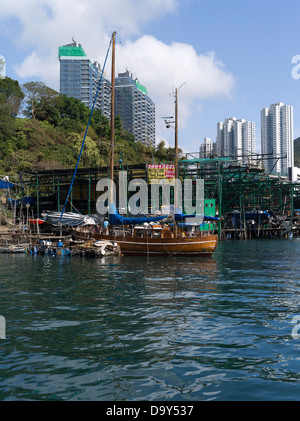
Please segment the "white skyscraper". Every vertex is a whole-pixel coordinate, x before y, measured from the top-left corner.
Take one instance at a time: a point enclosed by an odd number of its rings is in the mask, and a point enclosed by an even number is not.
[[[293,128],[293,107],[279,102],[280,103],[273,104],[268,108],[264,108],[261,112],[261,148],[262,154],[265,154],[264,165],[266,172],[274,174],[278,174],[286,176],[288,175],[288,168],[294,166],[294,151]]]
[[[219,122],[217,126],[217,152],[219,156],[229,156],[243,163],[251,162],[251,156],[255,151],[255,123],[247,121],[243,119],[238,120],[234,117],[226,119],[224,122]]]
[[[200,157],[203,158],[209,158],[210,156],[213,152],[213,143],[212,143],[210,138],[206,137],[204,140],[203,144],[200,145]]]

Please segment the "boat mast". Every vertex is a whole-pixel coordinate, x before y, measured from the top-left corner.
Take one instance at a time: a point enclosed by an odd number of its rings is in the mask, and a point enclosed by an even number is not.
[[[174,202],[175,210],[177,209],[178,205],[178,193],[177,189],[178,171],[178,91],[176,87],[175,94],[175,195]]]
[[[114,132],[115,124],[114,120],[115,120],[114,116],[115,112],[114,104],[115,92],[115,40],[116,32],[113,32],[112,37],[112,58],[111,81],[111,107],[110,136],[110,141],[111,139],[110,146],[110,203],[114,203],[114,199],[113,195],[114,189],[113,190],[114,169]]]
[[[178,181],[177,183],[178,177],[178,91],[176,87],[175,92],[175,176],[174,197],[174,205],[175,213],[178,206]],[[174,225],[175,229],[175,237],[176,239],[178,232],[178,228],[176,220]]]

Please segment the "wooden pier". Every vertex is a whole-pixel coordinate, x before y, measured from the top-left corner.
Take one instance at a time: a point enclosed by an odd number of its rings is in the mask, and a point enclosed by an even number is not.
[[[277,228],[266,227],[258,229],[259,230],[247,229],[237,230],[233,228],[227,229],[223,229],[219,237],[219,241],[232,240],[248,240],[262,238],[260,239],[283,238],[287,238],[291,233],[295,237],[300,236],[300,226],[294,227],[289,231],[284,231],[281,227]]]

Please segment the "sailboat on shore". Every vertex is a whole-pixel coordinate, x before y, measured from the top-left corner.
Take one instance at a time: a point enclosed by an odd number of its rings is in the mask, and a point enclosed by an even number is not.
[[[73,229],[73,236],[77,239],[83,239],[92,238],[96,240],[105,240],[116,242],[120,248],[122,254],[127,255],[164,255],[173,256],[184,255],[211,256],[217,247],[218,239],[217,235],[208,233],[194,229],[187,234],[180,227],[178,221],[183,221],[187,215],[177,214],[173,214],[173,223],[166,223],[166,219],[169,215],[162,215],[150,217],[142,217],[130,218],[119,215],[115,207],[113,193],[114,169],[114,100],[115,78],[115,31],[112,35],[112,65],[111,82],[112,86],[111,101],[111,128],[110,163],[110,186],[109,225],[99,232],[92,232],[81,228],[80,226]],[[177,104],[177,90],[176,88],[175,100],[175,184],[178,177],[178,171]],[[202,220],[208,219],[202,215]],[[176,205],[176,192],[175,194],[175,207]],[[207,218],[210,219],[219,219],[217,218]]]

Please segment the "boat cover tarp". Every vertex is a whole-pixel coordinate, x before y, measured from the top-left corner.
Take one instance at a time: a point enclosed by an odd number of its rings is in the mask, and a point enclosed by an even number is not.
[[[14,187],[14,184],[11,183],[7,181],[1,180],[0,181],[0,189],[6,189]]]
[[[187,218],[199,218],[208,221],[215,221],[220,220],[218,219],[220,218],[216,217],[201,215],[196,215],[198,214],[190,215],[180,214],[176,213],[175,216],[175,221],[181,221]]]
[[[50,212],[44,215],[47,221],[51,223],[54,226],[66,225],[69,226],[76,226],[82,224],[85,220],[85,216],[83,215],[70,212],[68,213],[64,213],[62,217],[60,212]]]
[[[35,203],[35,198],[33,197],[25,197],[21,199],[13,199],[9,198],[8,201],[13,206],[17,206],[29,204],[30,205],[34,205]]]
[[[133,225],[147,223],[160,221],[167,218],[167,215],[165,215],[154,217],[134,217],[136,218],[124,217],[120,215],[119,215],[114,204],[110,204],[109,209],[109,223],[113,225]]]
[[[268,219],[272,217],[270,216],[273,216],[271,211],[246,211],[245,214],[245,219],[254,219],[252,220],[266,218]],[[231,213],[232,216],[237,219],[240,219],[240,213],[239,211],[235,212],[235,211]]]

